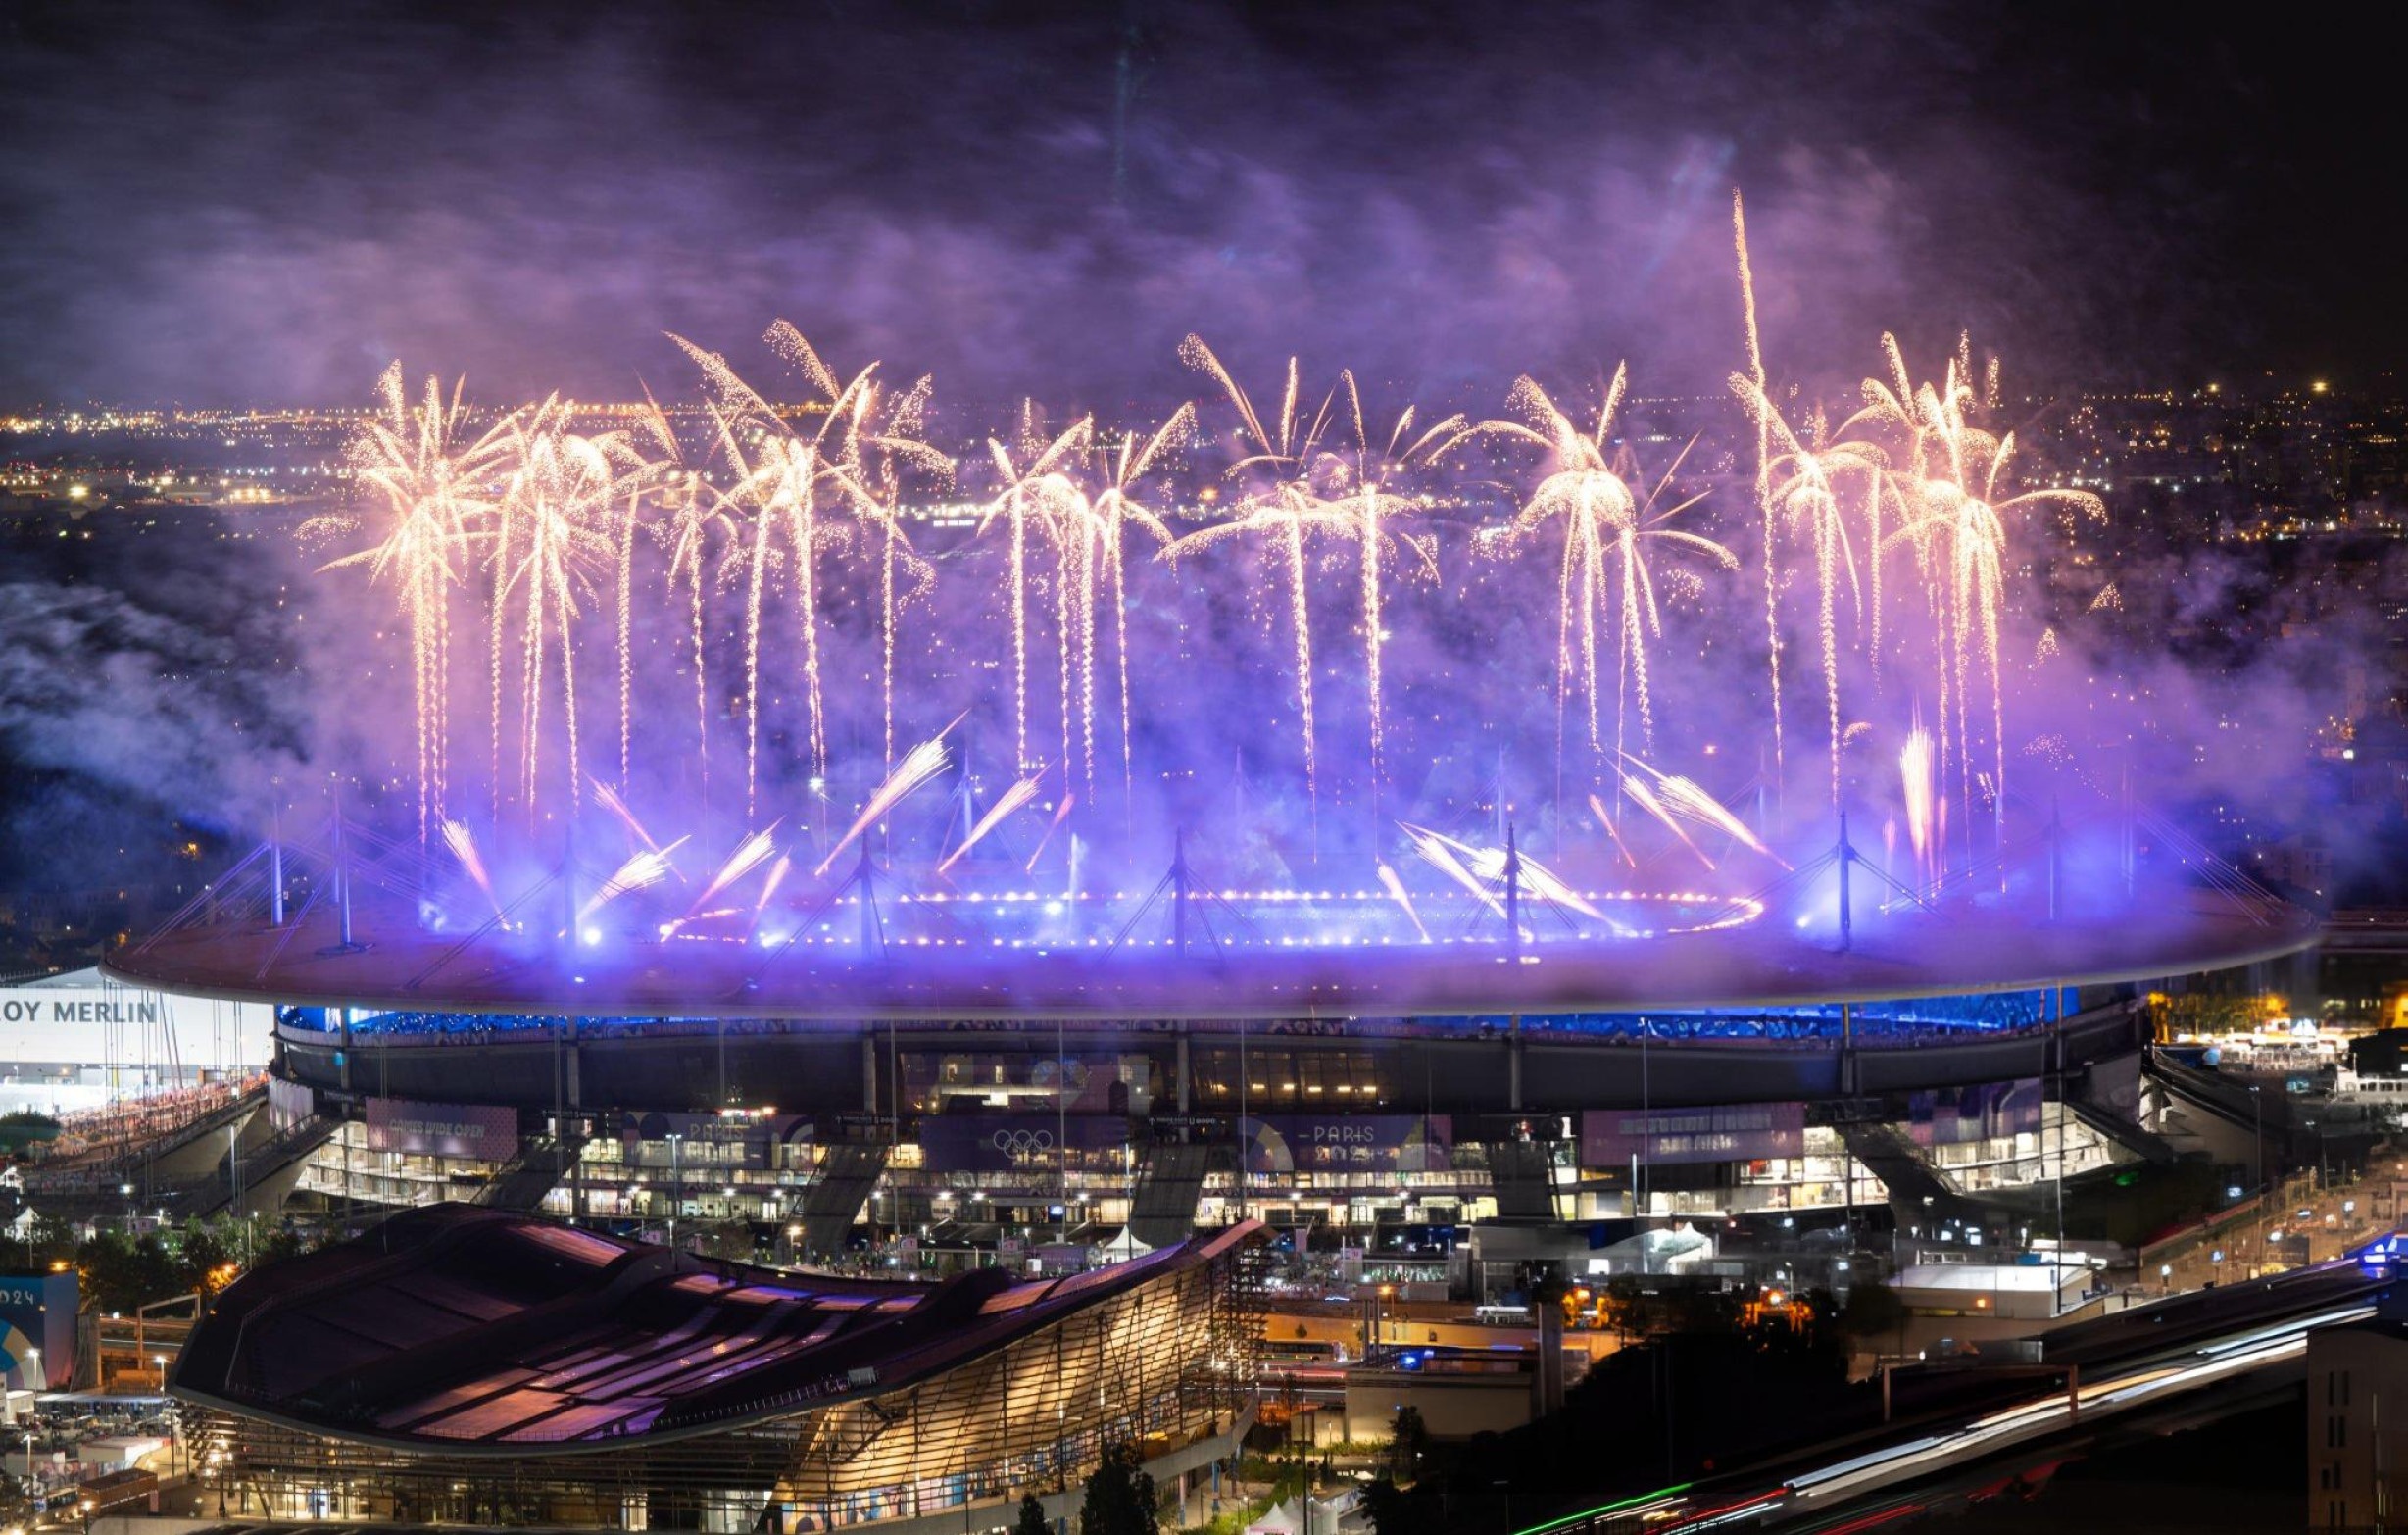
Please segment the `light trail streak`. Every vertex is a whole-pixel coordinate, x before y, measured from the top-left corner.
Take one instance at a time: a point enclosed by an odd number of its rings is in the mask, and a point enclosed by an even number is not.
[[[943,771],[948,762],[943,736],[954,727],[949,724],[944,731],[912,748],[869,797],[850,827],[814,868],[814,877],[822,877],[844,850],[902,800]]]
[[[1408,892],[1395,869],[1384,861],[1377,865],[1377,875],[1383,887],[1407,916],[1422,942],[1429,942],[1430,935],[1413,905]]]
[[[498,920],[505,919],[505,914],[469,828],[459,820],[447,819],[441,823],[442,838],[464,869],[484,896]]]
[[[1027,806],[1035,797],[1045,768],[1040,768],[1038,771],[1017,781],[994,802],[970,829],[961,843],[943,859],[937,867],[937,873],[942,875],[948,872],[993,830],[1010,816]]]

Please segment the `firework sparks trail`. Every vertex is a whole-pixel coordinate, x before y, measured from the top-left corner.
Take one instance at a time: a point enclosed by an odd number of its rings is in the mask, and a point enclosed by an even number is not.
[[[989,807],[959,844],[939,863],[936,872],[940,875],[947,873],[982,840],[1007,817],[1027,806],[1034,799],[1044,770],[1042,767],[1037,772],[1015,782]]]
[[[596,596],[595,571],[608,568],[616,554],[612,510],[628,476],[637,471],[638,458],[622,434],[582,435],[569,429],[570,410],[556,396],[526,417],[513,431],[514,472],[504,497],[517,539],[497,541],[493,559],[505,573],[497,594],[497,620],[515,593],[520,597],[519,680],[519,791],[531,822],[538,811],[548,659],[557,658],[566,755],[565,772],[572,810],[582,795],[575,632],[586,603]]]
[[[1031,401],[1024,408],[1016,451],[990,437],[989,455],[1004,490],[984,510],[981,527],[1001,516],[1007,523],[1009,556],[1007,568],[1013,655],[1014,768],[1025,770],[1031,761],[1028,738],[1029,636],[1028,632],[1029,548],[1032,532],[1056,552],[1056,610],[1064,763],[1070,761],[1070,593],[1064,588],[1075,578],[1070,552],[1077,528],[1086,521],[1084,498],[1067,470],[1093,443],[1093,419],[1084,417],[1051,439],[1042,437]]]
[[[1620,773],[1620,789],[1623,796],[1638,805],[1660,823],[1710,870],[1716,867],[1714,860],[1702,851],[1689,835],[1671,810],[1657,795],[1646,778],[1625,770]]]
[[[1023,868],[1024,873],[1031,873],[1055,835],[1066,821],[1077,802],[1077,795],[1066,792],[1039,843],[1026,862]]]
[[[790,872],[792,861],[791,854],[781,854],[773,863],[755,903],[753,913],[756,922],[765,911]]]
[[[589,779],[597,802],[618,818],[632,835],[654,851],[660,851],[662,846],[628,808],[620,794],[611,785],[597,778]]]
[[[1245,424],[1252,451],[1229,470],[1232,476],[1257,475],[1271,482],[1245,494],[1240,518],[1182,539],[1171,548],[1175,557],[1232,536],[1254,535],[1274,539],[1284,557],[1294,644],[1294,667],[1307,800],[1317,847],[1319,781],[1306,544],[1309,537],[1326,534],[1344,537],[1353,531],[1350,518],[1315,494],[1308,470],[1328,419],[1327,402],[1308,426],[1299,423],[1300,374],[1297,359],[1290,359],[1276,431],[1267,431],[1250,398],[1201,337],[1189,335],[1180,346],[1181,360],[1218,382]]]
[[[709,903],[769,858],[773,850],[776,825],[772,824],[750,834],[739,844],[689,906],[686,920],[694,920]]]
[[[1136,488],[1166,452],[1188,445],[1195,433],[1195,407],[1183,403],[1141,446],[1139,433],[1127,433],[1101,472],[1106,487],[1092,502],[1092,515],[1102,532],[1105,573],[1114,617],[1118,708],[1123,775],[1124,812],[1134,813],[1134,765],[1124,551],[1128,526],[1136,525],[1164,549],[1174,541],[1170,530],[1158,516],[1136,499]]]
[[[1390,489],[1392,479],[1443,455],[1466,436],[1469,427],[1461,415],[1450,416],[1415,434],[1413,407],[1405,406],[1383,441],[1376,443],[1368,425],[1357,381],[1351,370],[1339,375],[1349,410],[1352,448],[1322,453],[1320,468],[1331,483],[1330,505],[1351,522],[1352,537],[1359,551],[1369,768],[1369,805],[1373,823],[1379,822],[1386,732],[1383,663],[1386,634],[1384,565],[1392,550],[1417,564],[1421,574],[1434,581],[1438,574],[1434,541],[1396,532],[1395,521],[1420,510],[1416,502]]]
[[[1420,918],[1407,891],[1396,870],[1383,860],[1377,864],[1377,875],[1383,887],[1404,912],[1422,942],[1430,942],[1430,934]]]
[[[492,908],[497,920],[505,919],[504,911],[469,828],[458,819],[447,819],[440,824],[442,839]]]
[[[1760,855],[1788,867],[1750,828],[1695,780],[1684,775],[1666,773],[1638,759],[1626,755],[1625,760],[1652,781],[1656,800],[1663,808],[1694,822],[1716,829]]]
[[[1761,516],[1763,571],[1771,708],[1770,719],[1777,780],[1784,769],[1784,729],[1781,685],[1781,646],[1774,521],[1769,492],[1768,425],[1761,412],[1756,422],[1755,495]],[[1766,386],[1751,262],[1746,235],[1744,200],[1740,191],[1734,188],[1732,199],[1734,245],[1744,322],[1748,378],[1759,398],[1763,396]]]
[[[1622,838],[1615,821],[1597,794],[1592,792],[1588,797],[1588,804],[1594,816],[1620,856],[1629,867],[1636,870],[1640,866],[1638,861]]]
[[[1910,732],[1900,753],[1899,763],[1910,848],[1914,859],[1917,888],[1927,887],[1933,874],[1932,861],[1937,842],[1935,743],[1932,734],[1918,723]]]
[[[1600,920],[1604,915],[1550,870],[1527,854],[1517,851],[1513,857],[1518,866],[1517,879],[1528,893],[1549,903]],[[1477,876],[1496,885],[1504,881],[1508,858],[1504,850],[1471,848],[1459,843],[1450,844]]]
[[[1627,708],[1637,704],[1642,749],[1652,750],[1654,719],[1648,662],[1648,642],[1661,634],[1661,611],[1646,551],[1658,544],[1704,556],[1726,569],[1738,568],[1732,551],[1710,539],[1664,525],[1696,504],[1695,497],[1658,512],[1654,503],[1670,473],[1642,508],[1624,474],[1609,465],[1606,444],[1628,376],[1618,368],[1593,430],[1583,431],[1533,379],[1518,379],[1509,398],[1525,419],[1485,421],[1457,432],[1448,445],[1492,436],[1542,447],[1552,468],[1515,518],[1486,540],[1494,552],[1507,551],[1550,522],[1562,526],[1564,542],[1558,586],[1557,752],[1558,803],[1561,797],[1563,711],[1576,679],[1585,699],[1591,752],[1605,751],[1599,723],[1603,679],[1597,656],[1597,618],[1610,610],[1615,622],[1615,752],[1627,746]]]
[[[429,376],[421,403],[411,405],[401,365],[397,361],[379,378],[379,413],[369,420],[348,454],[355,472],[388,517],[383,539],[374,547],[335,560],[323,569],[366,566],[373,582],[389,582],[411,631],[416,736],[418,835],[422,843],[445,814],[449,753],[449,645],[451,593],[460,578],[459,559],[474,523],[493,509],[483,486],[507,454],[513,418],[507,416],[479,437],[467,438],[460,384],[447,400],[438,381]]]
[[[1843,585],[1862,612],[1863,602],[1855,549],[1838,487],[1845,476],[1861,479],[1869,542],[1877,551],[1880,535],[1879,511],[1887,460],[1876,445],[1858,442],[1830,445],[1806,445],[1789,425],[1752,378],[1734,374],[1731,386],[1748,407],[1772,453],[1767,469],[1766,505],[1772,515],[1803,525],[1813,554],[1818,598],[1817,622],[1824,677],[1831,800],[1836,811],[1842,798],[1841,647],[1839,608]]]
[[[672,589],[683,581],[687,598],[689,657],[694,684],[697,761],[706,801],[709,787],[709,660],[707,650],[705,591],[717,548],[720,560],[736,527],[721,497],[709,488],[702,472],[687,463],[684,441],[648,388],[637,430],[654,455],[654,478],[667,551],[666,577]]]
[[[943,737],[960,720],[958,716],[952,725],[909,751],[865,803],[856,819],[813,870],[813,877],[822,877],[847,847],[902,800],[944,770],[948,761]]]
[[[1491,888],[1460,862],[1447,839],[1432,831],[1403,822],[1399,823],[1417,853],[1427,862],[1456,883],[1490,911],[1501,918],[1505,913],[1501,902]]]
[[[658,883],[672,872],[668,857],[684,839],[680,838],[661,850],[645,849],[630,856],[596,890],[580,909],[577,916],[580,923],[589,919],[604,907],[622,896]]]

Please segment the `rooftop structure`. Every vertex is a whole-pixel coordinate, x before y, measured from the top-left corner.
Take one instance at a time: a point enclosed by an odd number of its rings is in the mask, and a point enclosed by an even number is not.
[[[1155,1461],[1224,1438],[1252,1409],[1253,1346],[1242,1274],[1260,1228],[1248,1224],[1071,1277],[1026,1280],[993,1267],[932,1285],[790,1273],[719,1263],[524,1216],[444,1205],[397,1216],[366,1237],[242,1280],[217,1301],[175,1367],[173,1394],[210,1411],[204,1440],[229,1494],[273,1514],[618,1526],[809,1529],[952,1510],[1073,1484],[1109,1445],[1132,1444]]]

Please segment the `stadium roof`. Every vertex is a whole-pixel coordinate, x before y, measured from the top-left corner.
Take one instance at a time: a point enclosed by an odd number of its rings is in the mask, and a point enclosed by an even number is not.
[[[903,1019],[1380,1016],[1533,1014],[1854,1002],[2149,979],[2254,963],[2313,945],[2321,928],[2310,914],[2275,903],[2235,904],[2212,892],[2164,886],[2110,916],[2087,913],[2056,923],[1980,907],[1859,918],[1850,950],[1783,922],[1657,937],[1533,945],[1517,954],[1499,943],[1136,953],[1084,946],[998,951],[978,946],[776,952],[737,943],[667,943],[628,938],[583,947],[496,930],[464,937],[428,932],[383,906],[364,903],[348,947],[324,907],[280,929],[253,921],[172,928],[108,957],[105,973],[126,983],[206,997],[458,1014]]]
[[[704,1260],[534,1217],[446,1204],[398,1214],[365,1237],[243,1278],[217,1300],[178,1360],[171,1389],[178,1398],[358,1442],[457,1454],[565,1453],[677,1439],[895,1391],[960,1366],[1100,1301],[1214,1259],[1260,1231],[1251,1222],[1096,1271],[1025,1282],[999,1268],[979,1269],[937,1284],[829,1278]]]

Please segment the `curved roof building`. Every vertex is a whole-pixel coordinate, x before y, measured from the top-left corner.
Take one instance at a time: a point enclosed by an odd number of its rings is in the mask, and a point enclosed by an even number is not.
[[[1073,1486],[1108,1446],[1133,1443],[1149,1460],[1211,1459],[1251,1411],[1254,1356],[1244,1272],[1260,1228],[1250,1223],[1071,1277],[1023,1279],[991,1267],[934,1284],[824,1277],[719,1263],[535,1218],[447,1204],[396,1216],[366,1237],[244,1278],[217,1300],[176,1364],[172,1394],[209,1411],[210,1461],[234,1495],[271,1514],[616,1526],[810,1529],[944,1512],[950,1528],[979,1527],[970,1510],[993,1504],[1003,1524],[1019,1493]]]

